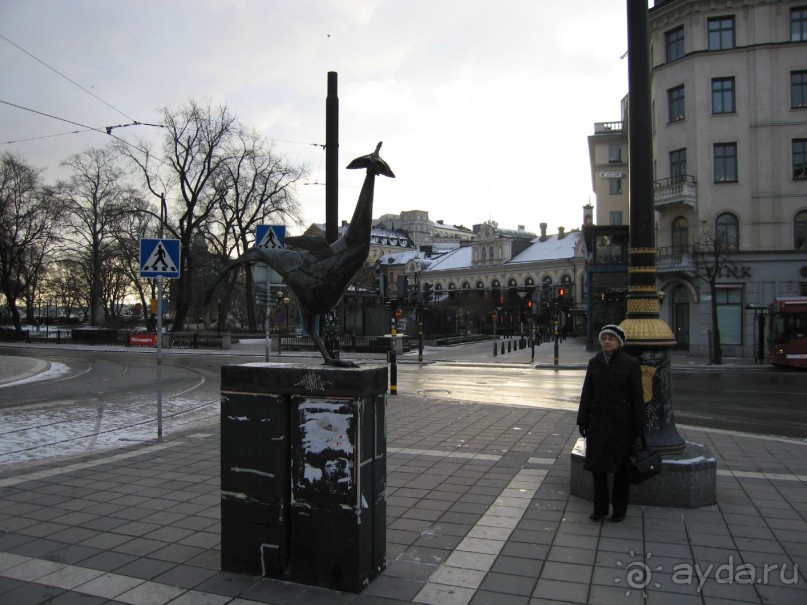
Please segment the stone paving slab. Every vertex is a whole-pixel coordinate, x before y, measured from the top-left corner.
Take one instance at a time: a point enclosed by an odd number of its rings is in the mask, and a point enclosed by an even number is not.
[[[631,506],[624,523],[589,521],[590,503],[569,495],[570,451],[577,436],[573,412],[471,403],[401,395],[388,399],[387,569],[359,595],[220,571],[219,462],[218,426],[211,424],[131,447],[61,460],[0,466],[0,603],[27,605],[46,602],[190,604],[306,603],[389,605],[400,603],[478,604],[541,603],[779,603],[807,603],[807,442],[691,428],[678,429],[688,440],[708,445],[718,461],[718,505],[693,510]]]

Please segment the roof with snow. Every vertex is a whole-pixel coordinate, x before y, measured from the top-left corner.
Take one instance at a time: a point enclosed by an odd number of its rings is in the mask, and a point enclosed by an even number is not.
[[[569,258],[575,257],[577,248],[583,236],[582,232],[578,231],[569,233],[562,238],[557,235],[548,236],[543,242],[538,239],[534,240],[530,246],[522,252],[504,264],[513,264]]]

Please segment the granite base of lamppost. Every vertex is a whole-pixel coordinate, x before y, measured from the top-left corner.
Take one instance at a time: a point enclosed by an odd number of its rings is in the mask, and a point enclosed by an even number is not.
[[[716,461],[707,446],[690,442],[686,442],[684,451],[680,454],[663,456],[662,473],[638,485],[631,485],[630,504],[636,504],[677,508],[697,508],[716,504]],[[571,455],[570,491],[572,495],[591,501],[594,497],[594,487],[591,473],[584,469],[585,443],[584,438],[578,438]]]

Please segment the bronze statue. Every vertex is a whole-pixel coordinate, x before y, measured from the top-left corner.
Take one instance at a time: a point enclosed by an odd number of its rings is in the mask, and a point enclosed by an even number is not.
[[[315,320],[335,307],[343,295],[349,282],[364,264],[369,254],[375,177],[380,174],[394,179],[394,173],[378,153],[383,143],[379,142],[373,153],[355,159],[347,165],[348,169],[366,168],[366,175],[352,219],[346,233],[330,246],[324,239],[304,236],[286,238],[285,243],[293,248],[253,248],[244,253],[224,270],[217,283],[231,270],[241,265],[256,262],[263,262],[282,276],[284,281],[296,296],[299,303],[303,324],[312,337],[327,365],[346,367],[357,367],[353,362],[334,359],[328,352],[315,328]]]

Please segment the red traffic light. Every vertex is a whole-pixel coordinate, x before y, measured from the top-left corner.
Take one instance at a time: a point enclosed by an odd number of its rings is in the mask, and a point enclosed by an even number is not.
[[[564,288],[560,288],[558,291],[559,298],[565,296],[566,292]]]

